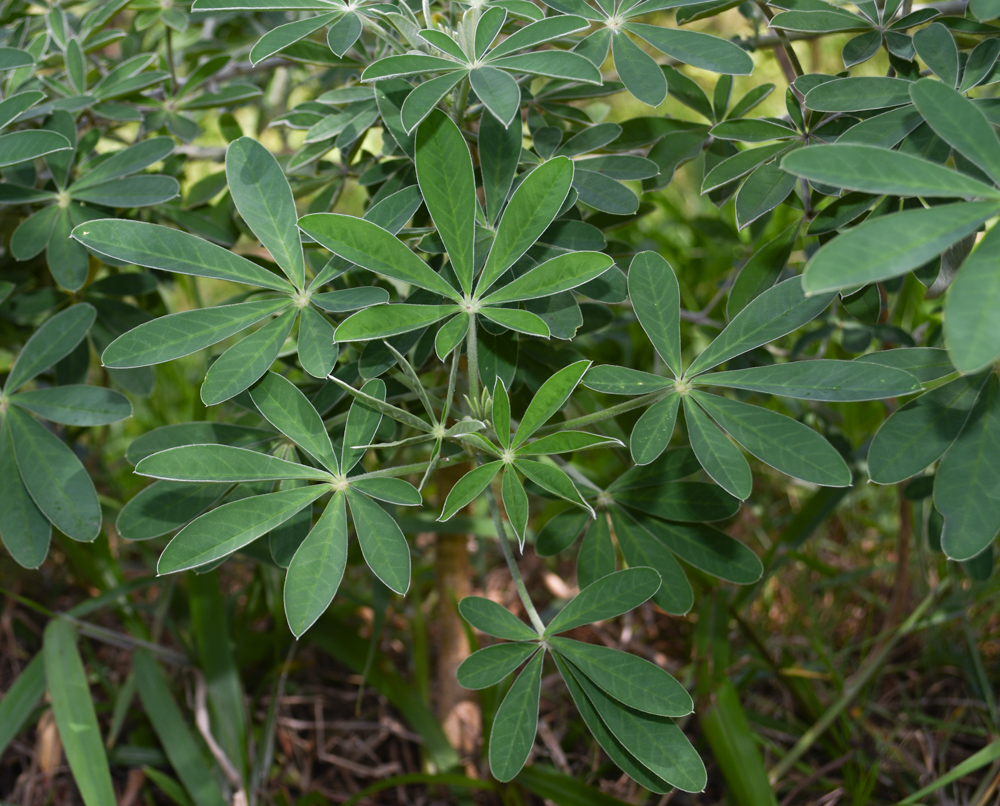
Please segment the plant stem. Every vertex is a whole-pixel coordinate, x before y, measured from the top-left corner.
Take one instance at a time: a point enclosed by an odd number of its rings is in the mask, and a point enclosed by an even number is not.
[[[533,627],[541,635],[544,631],[545,627],[531,600],[511,548],[499,511],[495,495],[490,485],[486,489],[486,494],[490,510],[498,536],[500,547],[512,576],[517,591]]]
[[[176,67],[175,69],[172,41],[172,30],[169,26],[165,26],[166,30],[166,34],[165,38],[167,54],[167,60],[170,76],[171,95],[175,94],[178,88],[177,85]]]
[[[649,393],[614,406],[603,409],[598,412],[574,418],[539,429],[535,434],[538,436],[563,430],[588,425],[610,419],[624,413],[656,402],[672,393],[673,389],[668,389]]]
[[[478,347],[477,324],[475,315],[471,315],[469,329],[467,336],[467,369],[470,403],[477,405],[479,397],[479,386]]]
[[[785,31],[779,28],[773,30],[787,58],[794,75],[786,75],[790,85],[795,78],[803,76],[805,72],[797,56]],[[774,16],[773,12],[767,7],[766,3],[758,1],[758,6],[765,17],[770,23]]]
[[[451,407],[455,391],[460,360],[461,350],[457,348],[454,351],[450,370],[447,391],[440,421],[441,425],[447,427],[447,420]]]
[[[470,82],[468,76],[460,82],[455,98],[455,103],[452,112],[453,119],[457,126],[461,129],[464,123],[469,94],[470,94]]]

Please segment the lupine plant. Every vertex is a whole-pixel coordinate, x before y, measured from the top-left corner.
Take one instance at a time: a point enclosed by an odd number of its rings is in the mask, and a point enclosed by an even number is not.
[[[471,0],[194,0],[193,4],[122,1],[0,4],[0,202],[3,387],[0,393],[0,537],[15,562],[30,570],[44,563],[53,534],[88,543],[106,534],[155,546],[157,575],[206,574],[224,563],[273,565],[283,574],[282,612],[291,635],[303,641],[332,605],[351,566],[365,564],[386,595],[408,595],[420,526],[478,512],[493,525],[480,550],[504,560],[526,621],[490,599],[471,595],[458,605],[471,630],[499,640],[467,656],[457,681],[473,691],[502,685],[485,743],[485,767],[500,783],[516,779],[533,751],[544,670],[557,672],[586,727],[611,762],[651,793],[703,791],[708,774],[687,730],[695,703],[685,686],[652,661],[586,641],[580,629],[650,605],[680,617],[713,587],[756,584],[767,570],[755,549],[728,533],[763,472],[803,487],[908,483],[931,498],[930,542],[978,578],[989,575],[1000,521],[1000,140],[998,3],[974,0],[965,16],[899,2],[679,0]],[[45,635],[44,671],[70,765],[87,806],[114,802],[108,770],[69,621],[57,620]],[[667,219],[659,195],[673,181],[702,194],[742,233],[742,258],[714,282],[715,296],[697,310],[697,261],[665,259],[650,233]],[[199,371],[196,415],[136,431],[118,458],[153,482],[126,498],[112,488],[93,452],[109,426],[147,408],[183,373],[175,364]],[[172,757],[169,735],[187,735],[180,711],[153,725],[181,782],[175,791],[201,806],[234,785],[205,761]],[[575,596],[547,606],[521,575],[524,554],[558,557],[579,537]],[[791,40],[842,35],[842,73],[805,73]],[[0,704],[0,724],[21,726],[45,685],[28,682]],[[144,703],[169,685],[152,654],[135,654]],[[851,432],[842,424],[862,402],[882,413]],[[785,90],[756,76],[782,66]]]

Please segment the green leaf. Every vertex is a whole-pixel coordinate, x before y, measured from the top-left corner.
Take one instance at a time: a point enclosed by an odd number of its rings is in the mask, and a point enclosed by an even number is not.
[[[981,169],[996,183],[1000,183],[1000,143],[994,130],[979,107],[960,93],[945,84],[929,79],[921,79],[910,86],[910,95],[917,109],[937,135]]]
[[[749,465],[740,450],[730,440],[689,397],[685,395],[684,402],[685,417],[690,443],[699,461],[710,477],[728,492],[741,500],[747,499],[752,491],[752,475]]]
[[[915,32],[912,39],[917,55],[938,78],[948,87],[954,87],[958,85],[960,65],[958,48],[950,31],[943,23],[936,22]]]
[[[739,512],[740,500],[730,495],[717,485],[701,482],[680,481],[672,483],[649,484],[638,487],[627,487],[615,493],[616,500],[627,506],[667,520],[682,522],[716,521],[728,518]]]
[[[997,197],[1000,193],[991,187],[964,174],[910,154],[867,145],[820,144],[796,149],[782,159],[781,166],[783,170],[815,182],[867,193],[908,197],[962,198],[967,197]]]
[[[18,164],[57,152],[67,152],[71,149],[71,145],[65,137],[53,131],[35,130],[25,130],[0,136],[0,168]]]
[[[532,171],[521,183],[511,198],[497,228],[496,235],[476,287],[476,295],[481,296],[526,252],[545,231],[556,217],[570,189],[573,178],[573,162],[567,158],[557,157],[546,161]]]
[[[770,27],[796,31],[814,33],[828,33],[870,30],[870,24],[860,17],[831,6],[828,10],[797,10],[783,11],[775,15],[770,23]]]
[[[4,753],[12,740],[23,730],[32,714],[44,695],[46,686],[44,667],[44,653],[39,653],[22,669],[0,700],[0,756]]]
[[[408,94],[402,105],[400,119],[402,125],[407,132],[411,132],[421,124],[424,120],[456,85],[467,76],[467,70],[455,70],[422,82]]]
[[[323,310],[333,313],[339,313],[357,310],[389,302],[389,293],[383,288],[367,286],[352,288],[342,289],[314,294],[309,298],[311,302]]]
[[[17,467],[7,421],[0,418],[0,476],[3,480],[4,506],[0,508],[0,538],[15,561],[24,568],[34,569],[39,567],[47,555],[51,538],[51,525],[35,504],[23,482]],[[5,698],[0,705],[0,714],[4,711]],[[3,732],[4,721],[0,718],[0,732]],[[0,753],[2,753],[4,742],[0,742]]]
[[[339,472],[339,464],[328,434],[319,414],[302,392],[290,380],[270,371],[249,393],[254,404],[268,422],[321,463],[332,472]]]
[[[228,145],[226,156],[226,175],[231,195],[240,215],[268,251],[291,282],[298,288],[304,288],[305,276],[304,259],[298,232],[296,211],[291,189],[279,164],[269,150],[252,138],[241,137]]]
[[[175,178],[156,175],[141,175],[112,180],[77,191],[75,185],[71,192],[74,200],[102,206],[127,208],[157,205],[179,195],[179,184]]]
[[[299,314],[298,353],[300,364],[312,377],[320,379],[326,378],[333,370],[339,351],[334,341],[335,328],[322,314],[308,306],[301,309]]]
[[[252,65],[256,65],[329,24],[338,17],[338,13],[330,13],[295,21],[278,26],[268,31],[259,39],[250,51],[249,59]]]
[[[653,597],[653,602],[668,613],[682,615],[690,611],[694,602],[694,594],[686,575],[672,552],[640,526],[628,512],[622,508],[615,506],[609,508],[616,537],[625,562],[631,567],[651,567],[658,573],[663,581],[661,586]]]
[[[836,401],[853,401],[876,400],[910,394],[921,390],[920,384],[914,376],[903,370],[861,362],[825,359],[794,362],[720,372],[698,378],[693,382],[809,400]]]
[[[141,460],[135,468],[137,474],[165,480],[210,483],[215,482],[234,483],[286,479],[301,479],[321,481],[330,481],[330,473],[266,454],[244,448],[225,445],[190,445],[173,448],[154,454]]]
[[[754,299],[774,285],[788,261],[797,239],[801,222],[796,221],[774,238],[759,247],[741,268],[730,290],[726,310],[727,315],[731,320]]]
[[[224,280],[290,293],[294,290],[289,283],[266,269],[226,249],[185,232],[156,224],[120,219],[100,219],[76,226],[71,236],[93,252],[127,263],[178,273]]]
[[[951,363],[945,350],[940,348],[916,347],[914,348],[899,348],[879,351],[860,356],[854,360],[860,363],[870,363],[894,369],[900,369],[910,374],[922,383],[928,383],[954,373],[956,369]]]
[[[368,66],[362,74],[362,81],[371,81],[415,75],[424,75],[429,73],[454,70],[462,65],[452,59],[433,56],[408,54],[387,57],[379,60]]]
[[[871,110],[904,105],[910,103],[909,89],[912,85],[910,81],[899,78],[872,76],[856,76],[847,78],[837,78],[817,85],[806,92],[805,103],[809,109],[826,112],[847,112]]]
[[[760,580],[763,574],[763,565],[753,551],[724,532],[702,523],[675,523],[644,515],[635,515],[636,522],[650,535],[681,559],[706,573],[726,581],[741,585],[751,584]]]
[[[361,17],[357,12],[349,11],[331,25],[327,33],[327,42],[332,52],[341,57],[351,48],[361,35],[364,25]]]
[[[680,401],[680,394],[672,392],[646,410],[635,423],[630,438],[630,453],[634,462],[638,465],[647,465],[660,456],[667,447],[672,437]]]
[[[535,314],[521,309],[511,308],[483,307],[480,311],[481,316],[506,328],[514,331],[547,339],[551,336],[548,326],[542,318]]]
[[[537,727],[541,680],[544,652],[538,652],[529,662],[510,688],[495,715],[489,741],[489,757],[490,769],[494,777],[501,782],[511,781],[525,764],[533,744]]]
[[[560,637],[550,638],[552,649],[570,662],[594,684],[615,700],[645,713],[671,717],[685,716],[693,712],[693,701],[687,691],[672,675],[649,661],[619,650]]]
[[[509,126],[520,110],[521,102],[521,93],[518,84],[510,74],[489,65],[485,65],[472,70],[469,74],[471,87],[485,107],[504,127]]]
[[[628,23],[623,27],[639,36],[659,51],[685,64],[718,73],[740,75],[749,75],[753,69],[753,61],[749,54],[733,42],[700,32],[635,23]]]
[[[964,373],[976,372],[994,363],[1000,354],[1000,273],[996,270],[1000,262],[1000,228],[994,226],[980,241],[973,252],[963,263],[960,271],[948,290],[944,310],[944,332],[950,358],[957,369]]]
[[[509,470],[504,472],[502,478],[501,491],[504,508],[508,520],[518,539],[520,549],[523,550],[529,514],[529,503],[527,494],[520,480],[515,472]]]
[[[790,150],[793,147],[784,141],[741,151],[721,161],[707,172],[702,184],[701,192],[705,193],[714,190],[737,180],[753,171],[761,165]]]
[[[736,194],[736,216],[738,228],[741,230],[782,203],[787,198],[794,188],[796,180],[794,176],[781,170],[774,161],[760,166],[753,171],[742,184]]]
[[[510,403],[505,384],[501,378],[497,377],[495,381],[493,393],[492,423],[500,445],[505,449],[510,446],[511,429]]]
[[[544,636],[551,636],[585,625],[614,618],[634,609],[652,597],[660,587],[661,582],[659,574],[651,568],[638,567],[616,572],[600,579],[580,591],[550,622],[544,631]]]
[[[284,522],[329,491],[328,485],[310,485],[242,499],[225,504],[210,511],[191,522],[172,539],[159,558],[156,572],[161,575],[196,568],[221,559],[246,546]]]
[[[51,317],[36,330],[28,340],[11,368],[3,390],[8,395],[15,392],[27,382],[71,353],[81,342],[96,318],[96,310],[89,303],[78,303]]]
[[[140,325],[115,339],[105,350],[102,356],[103,365],[110,368],[131,368],[153,365],[189,355],[225,339],[280,311],[288,305],[288,300],[284,298],[247,302],[171,314]]]
[[[590,361],[577,361],[551,375],[541,386],[533,397],[520,422],[512,443],[513,448],[517,448],[561,409],[572,393],[589,367]]]
[[[851,485],[851,472],[841,455],[816,431],[790,417],[756,406],[700,392],[691,392],[696,400],[712,417],[715,421],[749,452],[765,463],[792,477],[825,486],[842,487]]]
[[[996,451],[1000,450],[1000,381],[995,374],[991,374],[961,432],[940,463],[934,485],[934,505],[944,518],[941,546],[946,556],[957,561],[969,560],[988,547],[1000,530],[1000,498],[995,494],[1000,485],[1000,468],[995,461]]]
[[[375,273],[432,291],[455,301],[461,301],[461,295],[416,255],[401,241],[386,230],[367,220],[345,215],[329,213],[318,213],[305,216],[298,222],[302,231],[341,258]]]
[[[301,637],[325,611],[332,601],[339,587],[346,568],[348,549],[348,532],[345,494],[338,491],[327,505],[322,515],[295,552],[287,571],[284,588],[284,606],[289,627],[296,638]]]
[[[590,448],[612,444],[621,446],[623,444],[617,439],[587,432],[568,430],[541,437],[522,446],[517,452],[519,456],[530,456],[569,453]]]
[[[137,437],[130,443],[126,452],[126,459],[134,465],[145,457],[166,449],[183,445],[212,443],[245,446],[264,443],[276,437],[275,432],[269,429],[210,422],[206,421],[198,421],[164,426],[156,428]]]
[[[672,379],[662,377],[640,370],[615,365],[598,365],[590,368],[581,382],[585,387],[608,394],[633,395],[641,395],[674,387],[675,383]]]
[[[374,477],[370,478],[359,478],[350,480],[350,486],[372,498],[389,503],[404,506],[419,506],[422,502],[422,498],[418,489],[408,482],[402,479],[389,477]]]
[[[807,265],[801,283],[808,294],[817,294],[887,280],[919,267],[974,231],[986,221],[1000,212],[1000,206],[995,202],[970,202],[910,210],[872,218],[841,234],[820,248]]]
[[[379,505],[348,487],[347,496],[355,528],[365,560],[371,570],[388,588],[399,594],[405,594],[409,588],[411,563],[409,547],[403,534],[395,520]]]
[[[960,378],[938,387],[909,402],[890,416],[875,433],[868,454],[868,471],[872,481],[881,484],[897,483],[917,474],[945,453],[962,430],[967,421],[985,381],[984,375]]]
[[[299,309],[291,308],[227,349],[210,367],[201,388],[201,398],[206,405],[215,405],[231,398],[247,389],[264,375],[275,361],[291,331]]]
[[[421,192],[438,234],[443,242],[453,269],[465,294],[471,294],[474,270],[473,255],[475,232],[475,214],[477,207],[473,166],[468,147],[458,127],[446,114],[437,109],[421,126],[417,131],[415,165]]]
[[[85,806],[106,806],[117,802],[104,745],[84,667],[76,643],[76,631],[66,619],[56,618],[49,623],[44,632],[43,651],[46,684],[61,742],[75,782]]]
[[[132,413],[131,403],[123,394],[110,389],[73,384],[19,392],[10,398],[11,403],[29,411],[46,420],[74,426],[93,426],[109,424],[128,418]]]
[[[803,291],[803,284],[798,277],[793,277],[774,286],[761,294],[747,305],[694,361],[685,374],[689,377],[697,375],[731,359],[790,333],[807,323],[824,311],[835,295],[831,293],[807,297]]]
[[[512,673],[539,649],[538,643],[504,643],[490,646],[472,653],[459,666],[456,672],[457,681],[462,687],[472,690],[480,690],[495,685]]]
[[[615,263],[611,257],[597,252],[569,252],[555,257],[532,269],[489,295],[482,300],[482,305],[495,305],[550,296],[576,288],[606,272]]]
[[[611,535],[606,512],[600,512],[585,533],[577,557],[577,578],[579,587],[582,588],[601,578],[615,572],[617,564],[617,553]]]
[[[117,532],[126,540],[146,540],[175,531],[203,513],[223,496],[229,488],[225,485],[204,484],[200,485],[184,482],[158,481],[142,490],[126,502],[120,511],[116,523]]]
[[[100,532],[102,523],[101,509],[93,483],[76,454],[57,437],[27,414],[16,408],[9,408],[5,417],[13,445],[14,456],[23,482],[36,506],[55,527],[74,540],[90,542],[96,539]]]
[[[459,312],[459,308],[454,305],[421,305],[402,303],[398,304],[376,306],[359,311],[348,318],[337,327],[335,337],[338,342],[359,341],[370,341],[376,339],[383,339],[426,327]]]
[[[459,346],[466,337],[471,323],[471,316],[466,313],[461,313],[451,319],[439,328],[435,338],[435,353],[442,362],[454,350]]]
[[[680,291],[676,276],[670,264],[656,252],[646,251],[635,255],[629,268],[628,279],[629,294],[636,315],[644,331],[658,353],[675,377],[681,377],[683,371],[681,355],[680,322]]]
[[[702,792],[707,782],[707,772],[697,752],[672,719],[644,713],[620,704],[602,691],[571,663],[577,681],[609,730],[637,761],[656,776],[686,792]]]
[[[491,224],[497,221],[513,182],[522,149],[522,133],[520,121],[516,119],[504,128],[495,116],[490,115],[480,118],[479,147],[483,188],[487,218]]]
[[[586,679],[580,672],[570,665],[557,654],[553,653],[554,660],[578,710],[589,730],[614,763],[640,785],[660,795],[672,789],[672,785],[659,778],[637,761],[608,728],[577,680],[577,675]],[[538,765],[532,765],[528,770],[536,770]]]
[[[344,441],[341,453],[341,467],[344,474],[349,473],[363,457],[381,422],[383,413],[363,399],[355,398],[349,410],[344,433]],[[385,382],[377,378],[366,382],[360,391],[364,394],[379,401],[384,401],[386,394]]]
[[[536,641],[538,637],[534,630],[503,607],[490,599],[478,596],[468,596],[459,601],[459,610],[464,619],[475,628],[489,635],[512,641]]]
[[[611,45],[616,70],[622,82],[632,95],[645,104],[655,107],[662,103],[667,93],[667,80],[654,59],[641,49],[623,31],[612,36]]]
[[[592,508],[584,499],[568,474],[559,468],[552,465],[536,461],[520,458],[515,461],[514,466],[533,482],[554,495],[577,505],[586,510],[593,517],[594,513]]]
[[[133,672],[144,712],[148,717],[155,733],[174,770],[197,806],[224,806],[226,801],[221,790],[205,760],[203,751],[198,740],[187,724],[171,693],[168,679],[147,649],[137,649],[132,656]]]
[[[446,521],[478,497],[490,484],[503,465],[503,461],[492,461],[475,468],[467,473],[458,480],[448,493],[441,514],[438,519],[439,523]]]

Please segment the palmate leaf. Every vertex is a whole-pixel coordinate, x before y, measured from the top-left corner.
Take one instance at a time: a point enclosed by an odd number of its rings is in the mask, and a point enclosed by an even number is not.
[[[501,495],[506,516],[517,537],[520,549],[523,551],[525,536],[529,515],[529,500],[523,485],[516,473],[508,470],[502,474]]]
[[[336,492],[317,522],[295,552],[287,571],[284,588],[284,605],[289,628],[297,638],[306,632],[327,608],[332,601],[341,582],[346,568],[348,548],[346,497],[343,492]]]
[[[496,779],[505,782],[512,780],[525,764],[531,749],[537,729],[539,703],[544,652],[538,652],[528,663],[516,680],[501,703],[494,718],[489,743],[489,757],[490,769]]]

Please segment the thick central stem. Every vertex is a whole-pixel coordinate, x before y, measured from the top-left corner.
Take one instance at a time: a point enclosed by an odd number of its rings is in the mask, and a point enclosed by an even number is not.
[[[478,401],[480,393],[479,389],[480,383],[478,360],[478,340],[476,315],[470,315],[470,322],[467,337],[467,351],[469,399],[474,406]]]
[[[538,613],[531,600],[510,545],[499,511],[495,495],[491,487],[487,487],[486,493],[489,506],[495,527],[497,531],[500,547],[511,573],[517,591],[533,627],[541,635],[545,628]]]

